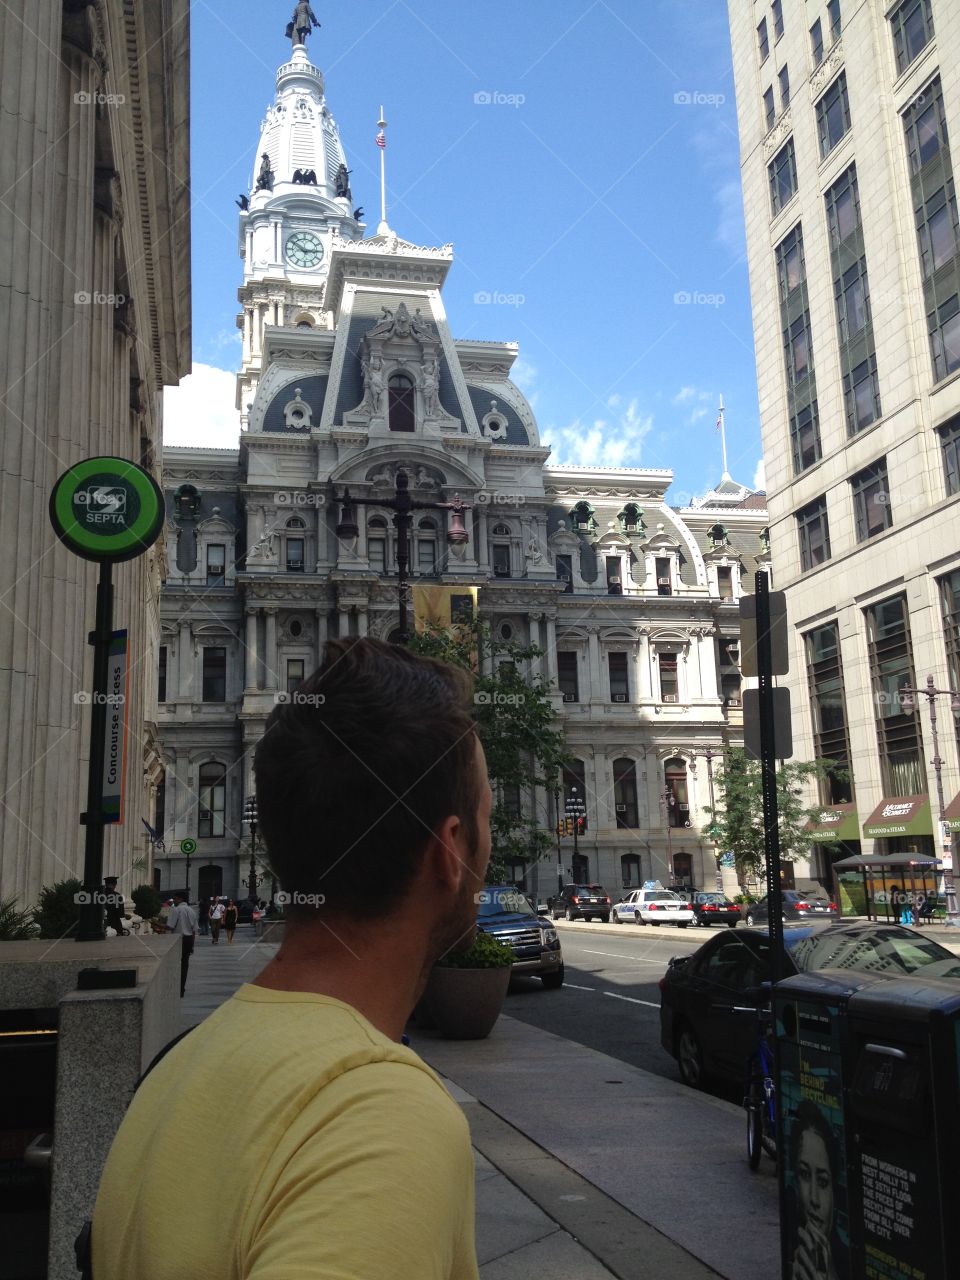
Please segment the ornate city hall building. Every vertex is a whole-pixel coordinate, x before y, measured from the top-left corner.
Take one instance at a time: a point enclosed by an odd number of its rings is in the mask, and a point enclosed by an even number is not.
[[[453,260],[452,246],[424,247],[403,241],[384,220],[369,238],[350,191],[348,165],[318,71],[300,41],[279,72],[240,216],[242,363],[237,382],[242,428],[238,450],[170,448],[163,452],[168,512],[158,716],[167,774],[156,798],[154,825],[166,844],[154,863],[162,889],[185,882],[180,839],[198,840],[191,864],[191,892],[246,894],[251,841],[242,816],[252,790],[252,752],[272,708],[316,666],[329,636],[394,637],[400,627],[396,529],[390,504],[405,487],[413,503],[409,543],[412,625],[418,588],[435,587],[434,597],[471,596],[496,636],[537,645],[543,654],[526,674],[547,681],[572,756],[560,793],[521,794],[517,802],[552,831],[574,793],[585,801],[586,828],[536,865],[515,864],[511,876],[539,897],[554,890],[559,876],[604,883],[611,891],[652,878],[687,885],[716,884],[715,847],[703,834],[714,768],[725,746],[742,740],[737,599],[767,558],[765,500],[727,477],[699,503],[678,511],[665,503],[671,471],[550,466],[531,406],[510,374],[519,353],[514,342],[457,341],[448,325],[442,291]]]

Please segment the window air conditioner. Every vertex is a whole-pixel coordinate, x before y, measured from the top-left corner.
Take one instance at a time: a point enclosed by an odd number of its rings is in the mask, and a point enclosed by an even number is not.
[[[617,812],[626,812],[627,807],[626,804],[616,804],[615,808]]]
[[[563,692],[563,702],[574,702],[578,700],[575,694],[571,692]]]
[[[665,703],[676,703],[678,700],[678,695],[674,694],[670,694],[666,695],[663,695],[662,701]]]
[[[613,701],[623,703],[627,701],[627,695],[622,693],[618,693],[613,695]]]
[[[680,812],[689,812],[689,804],[682,803],[678,805]]]
[[[740,707],[741,703],[740,698],[731,697],[726,699],[726,705],[732,707]]]

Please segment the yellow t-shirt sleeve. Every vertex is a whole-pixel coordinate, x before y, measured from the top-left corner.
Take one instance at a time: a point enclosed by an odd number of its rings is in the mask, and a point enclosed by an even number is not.
[[[474,1167],[467,1124],[458,1106],[425,1070],[406,1063],[380,1062],[358,1066],[325,1085],[293,1121],[269,1159],[249,1205],[239,1243],[238,1270],[244,1280],[478,1280],[474,1238]]]

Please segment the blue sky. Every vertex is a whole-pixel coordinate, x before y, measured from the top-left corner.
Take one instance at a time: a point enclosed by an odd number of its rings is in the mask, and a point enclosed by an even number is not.
[[[311,40],[310,57],[325,72],[327,100],[338,122],[351,169],[353,193],[374,233],[380,196],[375,122],[382,101],[389,121],[388,190],[390,224],[402,237],[421,244],[453,243],[457,255],[443,295],[456,337],[519,341],[518,380],[531,400],[555,462],[673,468],[673,501],[704,491],[720,477],[717,399],[726,400],[730,471],[752,484],[760,456],[758,408],[739,177],[736,120],[726,8],[716,0],[497,0],[371,0],[351,5],[314,0],[322,28]],[[262,116],[272,98],[276,67],[289,56],[283,33],[293,0],[238,0],[229,6],[194,0],[192,45],[194,378],[167,402],[168,441],[232,444],[232,376],[239,360],[236,291],[240,283],[235,196],[249,186]]]

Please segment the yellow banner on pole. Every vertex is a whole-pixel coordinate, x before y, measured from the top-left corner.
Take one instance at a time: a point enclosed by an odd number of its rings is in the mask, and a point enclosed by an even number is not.
[[[412,590],[416,633],[422,634],[432,627],[451,629],[461,624],[471,625],[476,615],[478,587],[463,585],[432,585],[413,585]]]

